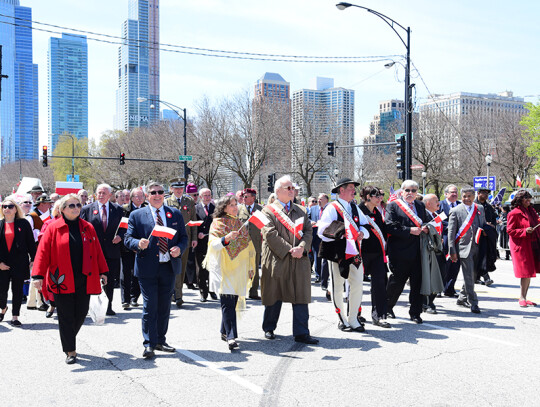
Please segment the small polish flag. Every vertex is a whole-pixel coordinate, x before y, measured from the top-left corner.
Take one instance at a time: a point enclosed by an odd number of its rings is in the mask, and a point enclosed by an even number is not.
[[[51,219],[50,211],[48,209],[47,211],[40,215],[40,219],[44,222],[45,222],[50,219]]]
[[[516,183],[519,188],[523,187],[522,186],[522,182],[519,176],[519,174],[516,178]]]
[[[256,210],[249,219],[248,221],[253,224],[259,229],[261,229],[269,223],[270,221],[266,216],[266,215],[259,210]]]
[[[540,177],[537,175],[535,175],[535,182],[538,186],[539,188],[540,186]]]
[[[204,221],[202,220],[198,221],[190,221],[185,225],[188,226],[197,227],[202,225]]]
[[[294,226],[295,233],[299,233],[303,230],[304,222],[304,218],[302,217],[303,218],[298,218],[295,222],[295,228]]]
[[[442,235],[443,226],[442,225],[442,221],[446,220],[447,217],[445,213],[443,212],[442,212],[429,223],[432,224],[440,235]]]
[[[475,238],[475,239],[476,244],[479,244],[482,232],[483,232],[483,229],[482,228],[478,228]]]
[[[445,257],[447,261],[449,260],[451,256],[450,256],[449,252],[448,255],[447,253]]]
[[[175,235],[177,231],[175,229],[164,226],[156,225],[152,231],[151,236],[160,237],[164,237],[170,239],[172,239]]]
[[[122,217],[120,223],[118,227],[119,228],[127,229],[128,228],[128,224],[129,218],[125,217]]]

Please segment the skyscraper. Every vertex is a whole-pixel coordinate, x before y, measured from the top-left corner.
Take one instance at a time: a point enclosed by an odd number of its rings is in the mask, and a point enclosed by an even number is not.
[[[10,16],[6,17],[0,16],[0,21],[8,24],[0,24],[0,44],[3,50],[2,73],[8,75],[7,79],[2,80],[2,92],[0,104],[0,164],[21,159],[37,159],[39,138],[38,125],[38,65],[33,64],[32,49],[31,8],[20,6],[19,0],[0,0],[0,14]]]
[[[139,127],[145,127],[159,120],[159,100],[160,96],[159,81],[159,0],[129,0],[128,19],[123,23],[122,28],[123,45],[118,48],[118,87],[116,95],[117,101],[115,121],[115,129],[127,131]],[[153,110],[149,107],[154,104]]]
[[[49,42],[48,63],[48,77],[49,101],[48,105],[49,121],[49,138],[48,145],[53,152],[62,133],[67,132],[79,139],[88,138],[88,57],[86,37],[62,33],[62,38],[51,37]]]

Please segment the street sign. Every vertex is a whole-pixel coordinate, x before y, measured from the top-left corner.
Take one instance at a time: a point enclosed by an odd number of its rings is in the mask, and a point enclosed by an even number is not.
[[[193,156],[189,155],[180,155],[179,157],[179,161],[191,161],[193,160]]]
[[[474,189],[477,191],[481,188],[487,188],[491,190],[495,190],[496,186],[496,176],[490,176],[489,184],[488,188],[487,185],[487,178],[486,176],[482,176],[480,177],[474,177],[473,182]]]
[[[415,170],[424,169],[424,165],[420,164],[416,164],[418,165],[412,165],[409,167],[413,170]]]
[[[79,175],[75,175],[74,179],[72,179],[72,175],[71,174],[67,174],[66,177],[66,181],[69,182],[79,182]]]

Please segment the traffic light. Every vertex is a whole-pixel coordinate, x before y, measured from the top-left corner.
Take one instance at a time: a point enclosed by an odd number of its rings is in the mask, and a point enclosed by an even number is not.
[[[406,169],[405,162],[405,155],[406,147],[405,140],[406,140],[404,135],[402,135],[398,140],[397,150],[396,155],[397,153],[396,162],[396,167],[398,171],[398,178],[405,180]]]
[[[335,156],[335,143],[333,142],[328,142],[328,155],[331,156]]]
[[[42,163],[43,167],[47,167],[48,165],[48,155],[47,157],[48,150],[47,146],[43,146],[42,153]]]
[[[273,174],[268,175],[268,192],[274,192],[275,177],[275,173]]]
[[[121,153],[120,156],[120,165],[124,165],[125,163],[125,153]]]

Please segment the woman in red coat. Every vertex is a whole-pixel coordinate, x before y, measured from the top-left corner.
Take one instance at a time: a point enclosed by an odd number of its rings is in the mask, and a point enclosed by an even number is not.
[[[106,284],[108,268],[94,228],[90,223],[79,218],[81,207],[80,199],[74,194],[70,194],[61,199],[59,207],[62,216],[48,226],[40,241],[34,264],[32,275],[36,288],[49,290],[53,295],[57,310],[60,334],[63,349],[67,356],[66,363],[71,364],[76,362],[76,336],[84,322],[89,308],[90,294],[101,294],[101,285],[100,278]],[[45,288],[42,287],[45,279]]]
[[[509,243],[515,276],[520,279],[521,292],[519,302],[520,307],[536,306],[536,304],[526,299],[531,277],[536,277],[536,273],[540,273],[540,228],[533,229],[539,224],[539,218],[531,203],[532,196],[528,191],[519,189],[511,203],[513,210],[508,214],[507,221],[507,229],[510,239]]]

